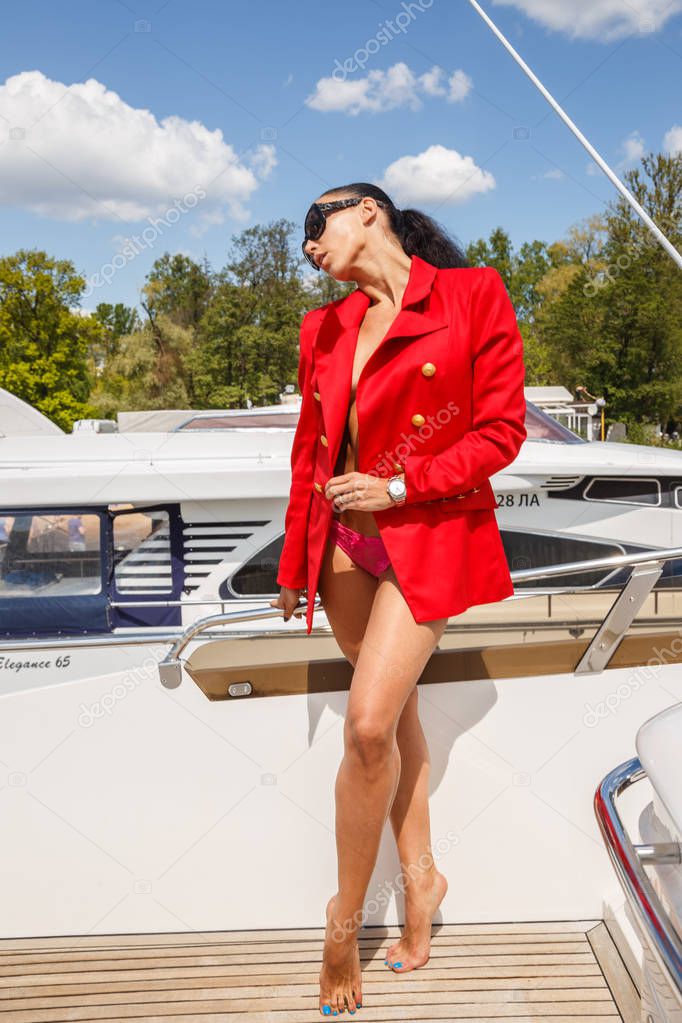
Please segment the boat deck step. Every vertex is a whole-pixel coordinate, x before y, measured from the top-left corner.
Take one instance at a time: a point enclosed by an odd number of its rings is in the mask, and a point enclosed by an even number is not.
[[[323,1017],[318,1008],[318,980],[325,930],[315,929],[191,932],[0,939],[0,1020],[16,1023],[117,1020],[187,1023],[298,1023]],[[363,1005],[352,1017],[358,1021],[477,1021],[498,1019],[514,1023],[588,1023],[610,1019],[639,1022],[639,994],[602,920],[433,925],[431,958],[424,967],[401,975],[384,966],[385,951],[401,934],[397,926],[364,926],[358,934],[363,974]]]

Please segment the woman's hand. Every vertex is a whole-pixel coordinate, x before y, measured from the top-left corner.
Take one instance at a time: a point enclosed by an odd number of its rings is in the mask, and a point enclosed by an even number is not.
[[[270,602],[270,606],[284,610],[283,618],[287,622],[291,617],[294,610],[299,604],[300,595],[304,590],[285,587],[281,587],[279,596]],[[294,618],[302,618],[302,609],[298,614],[294,614]]]
[[[335,510],[354,509],[368,511],[375,511],[393,507],[395,503],[388,494],[386,486],[387,478],[353,471],[339,476],[331,477],[325,485],[325,496],[331,500]],[[404,473],[394,473],[400,476],[404,479]]]

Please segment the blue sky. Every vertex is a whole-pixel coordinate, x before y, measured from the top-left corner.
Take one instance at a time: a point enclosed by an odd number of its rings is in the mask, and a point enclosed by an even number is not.
[[[300,224],[310,202],[327,188],[355,180],[375,181],[387,189],[399,206],[417,206],[435,217],[465,244],[503,225],[517,247],[526,240],[554,241],[616,196],[613,188],[466,0],[347,0],[343,5],[307,0],[286,4],[274,0],[224,1],[66,0],[26,0],[5,14],[0,50],[0,255],[35,246],[71,261],[89,280],[85,309],[104,301],[136,305],[146,272],[163,251],[179,251],[221,267],[227,259],[232,235],[251,225],[285,217]],[[642,152],[682,150],[682,0],[483,0],[483,7],[617,173],[638,164]]]

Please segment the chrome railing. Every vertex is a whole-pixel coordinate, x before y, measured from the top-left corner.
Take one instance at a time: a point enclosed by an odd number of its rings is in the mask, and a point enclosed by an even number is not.
[[[636,845],[631,842],[617,809],[616,800],[628,787],[647,776],[636,756],[614,769],[601,782],[594,796],[594,809],[604,842],[623,889],[646,941],[663,975],[682,1008],[682,939],[675,929],[644,869],[644,864],[681,864],[682,857],[679,843],[663,843],[659,845]]]
[[[240,610],[213,615],[198,620],[190,624],[171,646],[165,658],[159,662],[159,674],[161,683],[167,688],[176,688],[181,684],[182,670],[182,663],[179,658],[180,654],[198,633],[219,624],[231,624],[282,616],[282,610],[269,606],[265,608],[258,608],[250,610]],[[296,617],[305,615],[307,607],[307,602],[303,602],[295,608]],[[313,609],[313,613],[323,607],[320,598],[316,597]]]

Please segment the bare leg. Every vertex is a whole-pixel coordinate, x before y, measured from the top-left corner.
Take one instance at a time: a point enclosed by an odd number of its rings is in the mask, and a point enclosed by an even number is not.
[[[443,631],[446,619],[416,624],[391,567],[379,579],[353,675],[344,730],[344,755],[336,780],[336,827],[338,862],[338,892],[329,900],[323,964],[320,973],[320,1011],[328,1004],[332,1013],[362,1002],[360,965],[356,933],[362,922],[362,909],[369,880],[373,871],[383,829],[398,788],[402,760],[396,739],[397,724],[407,699]],[[334,573],[327,572],[323,583],[327,598],[325,608],[333,628]]]
[[[401,757],[401,774],[397,793],[390,812],[391,823],[398,848],[403,875],[405,902],[405,924],[402,937],[388,949],[386,962],[396,971],[406,972],[424,965],[429,960],[432,917],[447,891],[447,879],[435,868],[430,841],[430,821],[428,799],[428,786],[430,759],[427,744],[418,714],[418,687],[415,686],[406,703],[398,724],[397,741]]]

